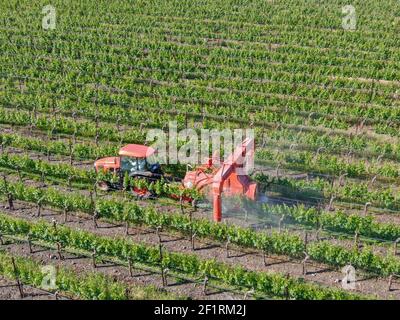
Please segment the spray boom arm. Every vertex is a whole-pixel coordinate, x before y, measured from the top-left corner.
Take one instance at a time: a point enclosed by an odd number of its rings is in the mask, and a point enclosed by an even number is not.
[[[220,169],[214,175],[212,184],[213,204],[213,215],[215,221],[220,222],[222,218],[222,200],[221,198],[224,187],[231,189],[230,192],[234,194],[244,194],[251,198],[255,198],[256,183],[250,183],[244,167],[246,158],[252,160],[254,153],[254,139],[246,138],[240,146],[235,149],[234,153],[229,156],[227,161],[222,164]],[[238,173],[238,169],[242,171]],[[225,185],[227,181],[229,185]]]

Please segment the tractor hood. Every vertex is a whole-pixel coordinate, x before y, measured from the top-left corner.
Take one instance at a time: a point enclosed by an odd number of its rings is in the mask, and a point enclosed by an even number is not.
[[[104,158],[97,160],[94,164],[94,165],[97,171],[98,170],[102,168],[103,170],[107,171],[111,169],[116,169],[120,168],[120,158],[118,157],[106,157],[108,158]]]
[[[133,144],[129,144],[120,149],[119,154],[121,156],[125,156],[139,158],[147,158],[153,155],[156,151],[154,148],[142,145]]]

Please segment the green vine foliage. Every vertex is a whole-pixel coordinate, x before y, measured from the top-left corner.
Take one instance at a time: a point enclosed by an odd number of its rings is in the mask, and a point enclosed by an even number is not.
[[[58,291],[67,295],[73,298],[78,298],[88,300],[98,300],[155,299],[171,299],[175,298],[173,295],[162,292],[151,286],[144,287],[135,286],[130,287],[128,292],[126,284],[101,274],[92,272],[79,274],[71,269],[63,267],[57,267],[55,282],[56,289],[50,291]],[[20,257],[14,257],[4,251],[0,251],[0,274],[5,277],[14,280],[17,274],[22,283],[30,285],[34,287],[41,288],[46,273],[42,271],[42,265],[33,259]],[[16,275],[11,261],[12,257],[14,258],[17,273]],[[15,231],[20,232],[27,228],[16,228]]]
[[[284,214],[298,223],[316,228],[321,227],[326,230],[332,231],[343,232],[353,236],[357,232],[362,236],[374,238],[378,240],[396,241],[400,236],[400,228],[397,224],[391,223],[385,223],[377,222],[373,216],[362,216],[355,214],[346,214],[343,210],[338,210],[334,213],[319,210],[314,207],[307,207],[303,205],[292,206],[282,205],[273,205],[263,204],[263,208],[266,214],[280,215]]]
[[[10,192],[19,200],[36,203],[41,198],[42,204],[57,208],[63,209],[67,206],[69,210],[92,214],[96,209],[100,217],[114,221],[123,221],[139,225],[154,227],[160,226],[170,230],[174,230],[187,235],[194,231],[197,236],[223,242],[230,239],[231,243],[241,246],[261,250],[273,254],[281,254],[296,258],[303,257],[304,251],[308,250],[311,258],[316,261],[327,263],[335,267],[340,267],[352,263],[357,268],[378,273],[384,276],[392,274],[393,268],[400,274],[400,260],[394,257],[384,258],[378,255],[373,255],[370,266],[358,258],[370,253],[368,249],[358,252],[343,248],[337,245],[321,242],[314,242],[306,247],[303,240],[300,236],[286,232],[281,233],[275,232],[271,234],[261,233],[233,225],[215,223],[206,219],[195,219],[191,220],[188,216],[176,213],[172,214],[161,213],[152,207],[144,208],[134,203],[112,200],[99,200],[94,204],[84,196],[71,194],[65,195],[54,189],[42,190],[25,186],[19,183],[12,185],[4,186],[4,182],[0,182],[0,193],[6,194]],[[338,250],[345,255],[346,259],[334,260],[330,254],[331,250]],[[312,214],[303,214],[309,220]],[[326,256],[322,253],[326,252]]]
[[[129,260],[155,267],[161,265],[174,271],[194,277],[202,277],[206,275],[210,278],[229,286],[252,288],[258,292],[269,296],[293,299],[360,299],[361,296],[343,291],[339,289],[321,287],[275,273],[249,271],[239,266],[231,266],[211,260],[203,260],[195,255],[168,252],[164,250],[162,260],[161,260],[159,248],[136,243],[126,239],[101,237],[83,230],[74,230],[65,226],[60,226],[56,228],[45,222],[34,223],[0,214],[0,233],[23,237],[29,236],[34,240],[49,244],[60,243],[63,247],[86,252],[96,251],[98,255],[109,257],[125,262]]]

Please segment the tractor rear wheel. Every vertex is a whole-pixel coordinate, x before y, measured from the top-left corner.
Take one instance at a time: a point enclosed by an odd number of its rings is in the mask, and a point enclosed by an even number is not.
[[[97,182],[97,188],[102,191],[105,191],[106,192],[110,190],[110,186],[108,182],[104,181],[101,181]]]

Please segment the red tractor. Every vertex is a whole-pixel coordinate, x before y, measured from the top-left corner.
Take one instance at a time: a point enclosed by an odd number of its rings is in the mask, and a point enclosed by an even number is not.
[[[194,188],[213,197],[214,220],[220,222],[222,217],[222,202],[221,197],[223,192],[226,196],[242,195],[250,199],[255,200],[256,196],[257,184],[251,180],[249,176],[241,172],[238,175],[238,170],[243,169],[245,164],[243,160],[252,158],[254,154],[254,139],[247,139],[219,166],[214,166],[215,159],[209,158],[206,164],[198,167],[192,171],[188,171],[182,181],[182,188]],[[164,176],[161,167],[158,163],[153,163],[149,158],[155,154],[156,150],[150,147],[136,144],[130,144],[120,149],[118,157],[110,157],[101,159],[95,162],[96,171],[102,170],[106,172],[112,172],[119,175],[119,182],[114,184],[106,181],[100,182],[99,188],[105,191],[112,189],[121,189],[124,176],[128,173],[129,177],[134,178],[142,178],[150,181],[154,181],[163,178],[167,181],[181,181],[178,179],[172,179]],[[137,194],[145,194],[148,190],[132,190]]]
[[[131,178],[145,179],[149,181],[155,181],[160,179],[164,176],[158,163],[154,163],[149,160],[150,157],[155,154],[156,150],[150,147],[136,144],[129,144],[119,150],[119,156],[103,158],[96,161],[94,165],[97,172],[101,170],[104,172],[109,172],[113,173],[119,177],[118,182],[114,183],[107,181],[102,181],[97,184],[99,188],[104,191],[108,191],[112,189],[122,189],[124,176],[127,174]],[[145,190],[132,190],[138,194],[145,195],[147,191]]]

